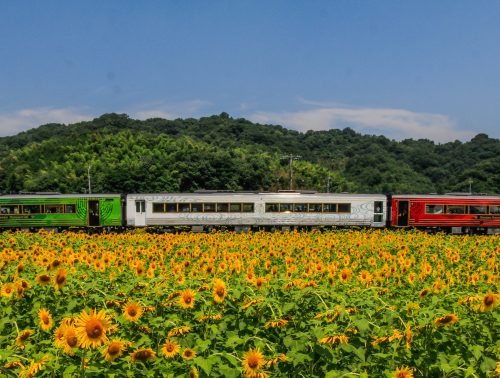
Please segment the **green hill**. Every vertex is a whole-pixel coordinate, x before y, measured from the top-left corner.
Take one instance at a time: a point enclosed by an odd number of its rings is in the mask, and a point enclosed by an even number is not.
[[[471,179],[473,192],[500,193],[500,141],[481,133],[465,144],[458,141],[438,145],[428,140],[406,140],[399,142],[380,136],[361,135],[350,129],[300,133],[278,126],[255,124],[243,119],[233,119],[226,112],[217,116],[173,120],[151,119],[144,121],[134,120],[123,114],[106,114],[91,121],[69,125],[49,124],[9,137],[0,138],[0,192],[6,193],[42,191],[81,192],[87,190],[87,172],[90,165],[92,192],[173,192],[203,189],[250,190],[270,190],[289,189],[289,161],[285,155],[300,155],[300,159],[293,161],[293,188],[303,190],[396,193],[419,193],[468,191]]]

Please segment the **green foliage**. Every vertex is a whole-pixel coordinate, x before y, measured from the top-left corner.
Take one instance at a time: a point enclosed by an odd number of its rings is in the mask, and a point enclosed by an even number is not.
[[[156,118],[144,121],[134,120],[123,114],[105,114],[91,121],[71,125],[49,124],[9,137],[0,138],[0,192],[7,193],[39,191],[83,192],[87,189],[88,169],[90,165],[93,192],[187,192],[199,189],[252,190],[272,190],[289,189],[290,181],[288,160],[282,157],[287,154],[299,154],[302,159],[293,161],[293,188],[303,190],[396,193],[416,193],[468,191],[471,179],[473,192],[500,193],[500,141],[481,133],[465,144],[458,141],[438,145],[428,140],[406,140],[398,142],[379,136],[361,135],[348,128],[340,130],[297,132],[278,126],[255,124],[243,119],[233,119],[226,113],[209,117],[169,120]]]

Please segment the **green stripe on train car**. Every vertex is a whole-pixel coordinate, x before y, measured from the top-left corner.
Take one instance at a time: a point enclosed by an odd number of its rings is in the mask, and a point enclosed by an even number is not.
[[[121,195],[103,196],[77,196],[34,195],[32,196],[0,196],[0,227],[9,227],[13,228],[24,227],[75,227],[96,226],[122,226]],[[92,222],[90,218],[89,207],[89,202],[98,203],[98,216],[95,215]]]

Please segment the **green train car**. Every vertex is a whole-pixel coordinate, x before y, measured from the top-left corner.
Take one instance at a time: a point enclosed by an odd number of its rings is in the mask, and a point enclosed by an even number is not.
[[[81,227],[122,227],[122,200],[120,194],[89,194],[85,195],[73,194],[24,194],[22,195],[0,195],[0,228],[26,229],[35,228],[58,228]]]

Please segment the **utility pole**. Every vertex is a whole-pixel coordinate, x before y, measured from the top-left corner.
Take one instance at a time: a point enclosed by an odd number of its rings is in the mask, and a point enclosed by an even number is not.
[[[90,172],[91,166],[89,163],[88,168],[88,192],[89,194],[93,193],[91,191],[91,179]]]
[[[472,185],[473,181],[470,177],[468,181],[469,185],[469,194],[472,194]]]
[[[289,190],[293,190],[293,163],[292,165],[293,160],[297,160],[301,158],[301,156],[297,155],[290,154],[282,156],[282,159],[289,159]]]

